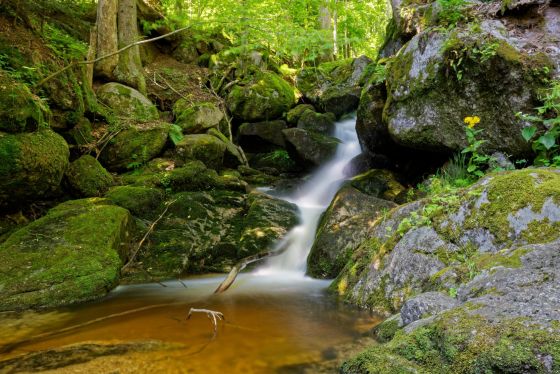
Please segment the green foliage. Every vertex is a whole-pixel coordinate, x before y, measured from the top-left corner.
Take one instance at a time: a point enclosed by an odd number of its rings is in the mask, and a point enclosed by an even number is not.
[[[480,149],[482,145],[487,141],[485,140],[477,139],[477,135],[482,134],[483,129],[476,130],[467,126],[465,130],[467,138],[468,146],[460,152],[467,155],[467,173],[477,180],[484,175],[484,171],[488,166],[490,159],[490,157],[482,153]]]
[[[88,45],[72,36],[66,32],[50,24],[46,24],[43,29],[43,35],[47,41],[47,45],[57,57],[61,58],[67,61],[82,59],[85,57],[88,49]]]
[[[457,26],[457,24],[467,19],[465,12],[466,7],[467,3],[465,0],[436,0],[441,7],[441,11],[438,15],[439,19],[439,24],[446,27],[452,28]]]
[[[182,128],[179,126],[175,124],[174,124],[170,126],[169,137],[175,146],[176,145],[183,139],[183,137]]]
[[[526,121],[533,123],[533,125],[526,127],[522,130],[522,136],[527,141],[531,141],[533,150],[537,155],[534,161],[535,166],[560,166],[560,148],[558,142],[560,135],[560,81],[556,80],[551,82],[551,87],[542,97],[543,104],[536,108],[536,115],[530,115],[519,113],[516,115]],[[539,129],[544,128],[544,130]]]

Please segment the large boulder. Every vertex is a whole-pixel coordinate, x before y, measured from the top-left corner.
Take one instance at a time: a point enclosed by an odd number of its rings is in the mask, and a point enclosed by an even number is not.
[[[279,149],[268,153],[259,153],[251,155],[248,163],[257,170],[265,170],[268,172],[273,169],[280,173],[296,172],[301,171],[301,167],[294,161],[287,151],[283,149]]]
[[[243,121],[254,122],[278,118],[290,109],[295,103],[295,96],[293,87],[279,76],[271,72],[260,72],[243,80],[239,83],[233,86],[226,98],[226,103],[228,108],[235,118]]]
[[[334,62],[324,63],[315,68],[306,68],[301,70],[298,74],[296,80],[296,86],[309,101],[320,110],[324,112],[331,112],[338,116],[348,113],[356,109],[359,103],[361,88],[361,80],[368,64],[372,62],[369,58],[362,56],[355,59],[348,59]]]
[[[505,41],[485,31],[475,32],[459,28],[451,32],[427,31],[413,37],[390,65],[387,74],[388,100],[384,110],[385,123],[391,136],[398,144],[415,149],[444,152],[459,151],[467,146],[464,118],[468,116],[478,116],[481,120],[477,128],[484,130],[478,137],[487,141],[481,146],[485,152],[501,151],[514,156],[522,156],[530,151],[530,145],[521,136],[522,129],[530,124],[515,115],[519,112],[530,113],[538,104],[538,91],[546,86],[547,71],[552,67],[551,61],[544,54],[530,55],[519,51]]]
[[[214,103],[206,102],[193,103],[184,99],[179,99],[173,107],[173,112],[175,116],[175,124],[180,126],[185,134],[192,134],[205,133],[208,129],[218,127],[224,118],[224,114],[221,109],[217,107]]]
[[[288,150],[296,158],[300,160],[307,166],[318,166],[329,160],[334,156],[337,147],[339,143],[338,139],[316,133],[312,131],[308,131],[297,128],[291,128],[282,131],[288,144]]]
[[[287,122],[291,125],[297,125],[298,122],[303,113],[307,111],[308,110],[315,111],[315,109],[312,105],[308,104],[299,104],[288,112],[286,116],[286,118]]]
[[[70,164],[66,172],[66,177],[69,183],[78,194],[85,197],[89,197],[102,196],[113,183],[113,176],[93,157],[89,155],[85,155],[70,163]]]
[[[159,208],[164,198],[164,192],[160,189],[151,187],[129,186],[117,186],[109,190],[105,196],[111,202],[130,211],[135,216],[142,218],[151,218],[160,213],[157,209]]]
[[[46,105],[42,102],[40,98],[32,94],[26,85],[16,82],[0,70],[0,131],[10,132],[12,133],[33,130],[45,123],[45,114],[48,110]]]
[[[422,292],[455,289],[479,274],[498,266],[519,267],[521,251],[512,251],[507,249],[530,244],[548,243],[560,238],[560,174],[559,170],[535,169],[527,169],[488,176],[475,185],[460,193],[444,194],[405,205],[390,212],[386,218],[375,223],[369,236],[354,253],[332,287],[351,302],[385,313],[397,312],[407,299]]]
[[[68,305],[95,299],[104,296],[118,283],[120,269],[129,254],[126,243],[130,241],[132,236],[130,231],[132,219],[127,210],[116,206],[110,205],[103,199],[84,199],[64,203],[50,210],[48,214],[13,233],[0,246],[0,287],[2,294],[0,301],[0,310],[11,310]]]
[[[97,89],[97,95],[98,99],[114,111],[117,115],[133,119],[137,121],[144,122],[154,121],[159,119],[159,114],[155,105],[147,98],[138,91],[132,88],[119,83],[112,82],[103,85]]]
[[[55,191],[59,186],[68,165],[69,152],[68,145],[61,136],[47,129],[31,133],[11,134],[0,133],[0,191],[0,205],[14,205],[24,200],[34,200],[39,199]]]
[[[102,162],[110,171],[117,171],[136,168],[156,157],[162,152],[168,140],[168,134],[170,129],[170,125],[166,123],[156,122],[139,125],[129,125],[108,142],[107,146],[103,150],[100,156]]]
[[[311,110],[306,110],[300,117],[297,123],[297,127],[304,130],[313,131],[326,135],[330,135],[334,132],[336,116],[332,113],[317,113]]]
[[[223,166],[226,144],[216,137],[208,134],[185,135],[180,142],[176,144],[175,154],[180,162],[183,163],[189,160],[198,160],[204,163],[208,167],[214,169],[218,169]]]
[[[240,126],[238,130],[238,134],[239,144],[245,149],[249,151],[265,151],[273,149],[271,148],[285,147],[286,143],[282,131],[288,128],[285,121],[279,120],[269,121],[253,123],[245,123]]]

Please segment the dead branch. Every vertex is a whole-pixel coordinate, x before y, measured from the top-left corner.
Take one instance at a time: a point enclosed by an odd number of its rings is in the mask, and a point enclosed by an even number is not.
[[[155,227],[159,222],[165,215],[169,209],[171,205],[177,201],[176,199],[166,203],[166,207],[165,208],[158,218],[154,221],[152,223],[143,237],[138,244],[135,250],[130,258],[126,264],[121,268],[121,272],[124,272],[134,261],[136,256],[144,243],[149,236],[153,231]]]
[[[262,260],[266,258],[273,257],[277,256],[287,251],[292,241],[288,240],[278,249],[262,252],[245,258],[238,262],[231,270],[224,281],[222,282],[214,292],[214,294],[222,293],[226,291],[232,285],[236,278],[239,273],[248,265],[255,262]]]
[[[187,320],[191,318],[192,313],[206,313],[207,316],[211,321],[213,325],[214,337],[217,335],[218,321],[225,321],[225,317],[224,316],[221,312],[209,310],[207,309],[201,309],[193,308],[191,307],[186,318]]]

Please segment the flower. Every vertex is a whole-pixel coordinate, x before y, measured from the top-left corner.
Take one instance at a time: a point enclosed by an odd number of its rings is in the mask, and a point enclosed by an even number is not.
[[[469,116],[464,118],[464,123],[466,123],[468,128],[472,128],[471,129],[477,124],[480,123],[480,117],[476,116]]]

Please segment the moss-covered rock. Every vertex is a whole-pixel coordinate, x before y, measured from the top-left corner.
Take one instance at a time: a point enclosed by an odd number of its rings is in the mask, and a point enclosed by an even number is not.
[[[3,296],[0,300],[0,310],[10,310],[67,305],[94,299],[103,296],[117,284],[121,267],[128,254],[126,243],[131,239],[130,227],[131,217],[127,210],[116,206],[108,205],[106,201],[101,199],[85,199],[64,203],[50,210],[48,214],[12,234],[4,243],[0,244],[0,287]]]
[[[89,197],[102,196],[113,183],[113,176],[105,170],[101,164],[93,157],[89,155],[85,155],[70,163],[65,175],[68,181],[74,190],[79,194],[85,197]]]
[[[0,133],[0,205],[16,205],[23,200],[36,200],[44,197],[58,188],[68,164],[69,152],[68,145],[61,136],[50,130],[41,130],[33,133],[11,134]]]
[[[299,128],[310,131],[314,131],[326,135],[331,135],[334,131],[336,116],[332,113],[317,113],[310,110],[306,110],[300,117],[297,123],[297,128]]]
[[[297,172],[301,171],[301,167],[295,162],[286,150],[282,149],[266,153],[260,153],[251,155],[249,163],[252,167],[258,170],[265,170],[269,171],[271,168],[274,169],[280,173],[284,173]]]
[[[278,118],[295,104],[295,98],[294,89],[285,81],[279,76],[271,72],[259,72],[252,76],[247,78],[233,87],[227,96],[226,101],[227,107],[235,117],[243,121],[254,122]]]
[[[74,144],[79,146],[83,146],[92,143],[95,139],[92,133],[93,129],[91,122],[87,118],[83,117],[78,120],[78,121],[73,128],[68,131],[66,138],[70,144]]]
[[[48,114],[48,107],[42,102],[40,98],[32,94],[24,84],[16,82],[7,76],[4,72],[0,70],[0,131],[13,133],[34,130],[46,123],[45,114]]]
[[[185,134],[196,134],[206,132],[208,129],[218,127],[220,123],[224,118],[224,113],[214,104],[210,102],[206,102],[192,103],[184,99],[180,99],[175,104],[173,108],[173,112],[175,116],[175,124],[180,126]]]
[[[135,216],[142,218],[148,218],[160,213],[158,210],[164,198],[164,193],[161,189],[146,187],[124,186],[118,186],[109,190],[105,197],[113,203],[130,211]]]
[[[286,116],[286,118],[287,122],[291,125],[297,125],[298,122],[302,114],[308,110],[315,111],[315,109],[313,105],[307,104],[299,104],[288,112]]]
[[[279,147],[285,147],[286,143],[282,131],[288,128],[285,121],[279,120],[270,121],[251,123],[243,123],[238,130],[238,139],[240,145],[249,152],[263,152],[270,151]]]
[[[223,166],[226,144],[222,141],[214,136],[206,134],[185,135],[180,142],[176,144],[175,154],[176,154],[178,161],[183,162],[183,163],[189,160],[198,160],[203,162],[208,167],[214,169],[218,169]]]
[[[109,170],[118,171],[137,168],[147,162],[159,155],[163,150],[168,140],[168,135],[170,128],[170,124],[159,122],[153,122],[140,125],[131,125],[127,126],[108,142],[107,146],[103,150],[100,156],[100,160]]]
[[[155,121],[159,119],[159,114],[155,105],[147,98],[138,91],[132,88],[118,83],[112,82],[104,85],[98,88],[97,93],[98,99],[114,111],[117,115],[132,119],[136,121],[144,122]]]
[[[282,131],[288,144],[287,148],[290,154],[307,166],[318,166],[329,160],[334,156],[337,147],[339,143],[338,139],[310,131],[297,128],[291,128]]]

